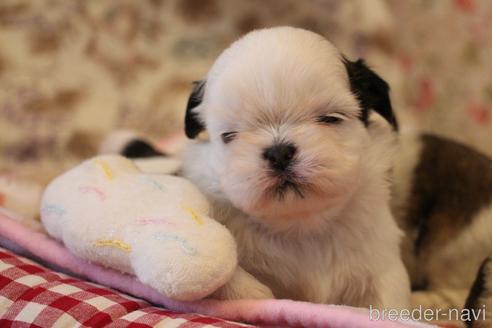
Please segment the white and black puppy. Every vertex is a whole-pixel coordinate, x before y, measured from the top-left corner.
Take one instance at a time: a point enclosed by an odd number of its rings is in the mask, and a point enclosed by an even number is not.
[[[361,61],[352,62],[344,58],[331,43],[319,35],[305,30],[287,27],[279,27],[251,32],[234,43],[220,55],[204,80],[196,84],[189,101],[185,121],[187,137],[198,140],[187,148],[182,172],[205,193],[213,204],[212,216],[227,226],[236,238],[241,267],[265,285],[265,297],[272,291],[275,297],[326,303],[393,308],[407,307],[409,298],[409,284],[407,274],[400,258],[400,232],[390,213],[388,175],[391,166],[395,137],[396,123],[390,103],[387,84]],[[229,298],[243,298],[258,297],[247,284],[234,281],[222,288],[220,295]],[[207,132],[208,138],[196,138],[203,132]]]

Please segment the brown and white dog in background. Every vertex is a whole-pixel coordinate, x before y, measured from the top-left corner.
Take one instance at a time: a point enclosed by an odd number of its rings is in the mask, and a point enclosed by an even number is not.
[[[412,284],[412,302],[414,306],[421,305],[425,308],[470,308],[481,309],[483,304],[492,305],[492,262],[487,258],[492,252],[492,160],[472,148],[448,139],[429,134],[408,135],[402,134],[400,138],[400,150],[395,158],[392,208],[400,226],[406,233],[402,247],[404,261],[409,272]],[[477,321],[474,326],[478,327],[485,322]]]

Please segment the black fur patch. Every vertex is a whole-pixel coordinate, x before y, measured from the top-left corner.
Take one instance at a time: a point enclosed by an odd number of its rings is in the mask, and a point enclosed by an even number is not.
[[[364,61],[360,59],[354,62],[348,60],[344,57],[343,61],[345,65],[349,78],[351,90],[356,96],[362,111],[360,117],[361,121],[367,126],[369,124],[368,119],[370,110],[373,110],[378,113],[390,123],[395,131],[398,130],[398,124],[392,109],[389,94],[389,86],[383,79],[367,66]]]
[[[476,312],[482,308],[482,304],[480,304],[480,300],[482,295],[485,290],[485,273],[486,267],[492,264],[492,257],[487,257],[482,263],[479,269],[478,273],[465,303],[464,308],[469,310],[473,310]],[[470,321],[465,321],[466,327],[472,327],[474,320],[472,315]]]
[[[186,109],[185,120],[185,133],[188,138],[192,139],[199,135],[205,128],[204,124],[202,122],[199,117],[199,114],[193,111],[192,110],[201,104],[203,97],[204,90],[206,82],[205,80],[201,81],[197,81],[193,83],[193,88],[188,100]]]
[[[151,145],[145,141],[138,139],[134,139],[127,144],[121,152],[121,156],[122,155],[128,158],[143,158],[154,157],[165,156],[165,154],[157,150]]]
[[[429,285],[428,281],[425,278],[421,281],[412,281],[411,284],[411,291],[420,291],[427,290]]]

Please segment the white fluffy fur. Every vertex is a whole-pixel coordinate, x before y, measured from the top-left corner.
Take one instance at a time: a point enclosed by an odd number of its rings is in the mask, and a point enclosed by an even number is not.
[[[283,27],[256,31],[248,34],[222,53],[209,72],[202,104],[195,109],[205,124],[210,139],[190,145],[185,156],[184,173],[213,201],[213,216],[225,224],[235,236],[239,247],[239,261],[243,268],[270,288],[276,297],[326,303],[395,308],[407,306],[409,297],[408,278],[400,258],[399,245],[401,234],[393,219],[388,206],[389,191],[386,177],[390,166],[394,140],[391,132],[378,121],[366,128],[357,117],[360,110],[356,99],[350,90],[348,76],[337,49],[321,36],[305,30]],[[279,182],[268,174],[268,165],[262,157],[262,151],[280,139],[294,143],[298,149],[293,170],[303,183],[304,199],[290,189],[282,200],[268,191]],[[249,298],[249,290],[240,284],[230,283],[224,287],[229,298]],[[344,123],[328,126],[316,122],[317,117],[336,112],[345,115]],[[237,137],[227,145],[222,142],[221,133],[237,130]]]

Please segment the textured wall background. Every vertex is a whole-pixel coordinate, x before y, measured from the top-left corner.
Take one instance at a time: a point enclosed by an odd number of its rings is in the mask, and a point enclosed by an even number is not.
[[[403,127],[434,131],[474,145],[492,155],[492,2],[487,0],[396,1],[364,0],[312,0],[306,1],[284,0],[116,0],[112,1],[84,0],[1,0],[0,5],[0,172],[22,165],[41,170],[45,166],[61,166],[92,154],[101,135],[117,127],[134,127],[156,138],[181,127],[185,103],[191,81],[201,78],[220,51],[240,35],[252,29],[266,26],[291,25],[307,28],[325,35],[351,58],[363,57],[391,83],[393,91],[392,98]]]

